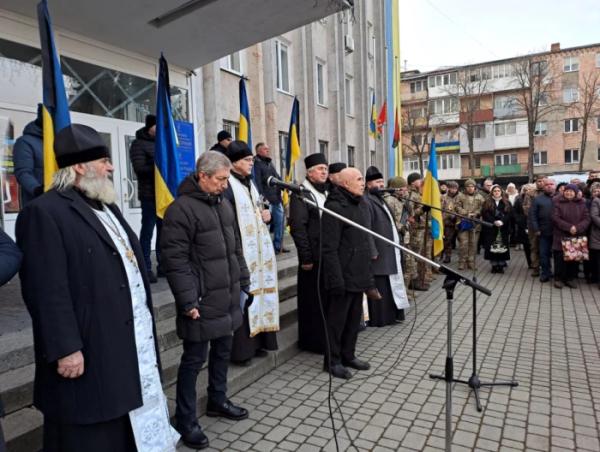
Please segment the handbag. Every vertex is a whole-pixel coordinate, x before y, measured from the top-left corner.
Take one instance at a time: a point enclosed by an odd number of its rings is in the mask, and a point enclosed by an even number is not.
[[[496,236],[495,240],[492,244],[490,248],[490,253],[497,254],[502,254],[507,252],[508,250],[507,246],[503,243],[502,238],[502,236],[500,230],[499,230]]]
[[[578,262],[585,261],[589,260],[589,256],[588,239],[586,236],[579,236],[575,237],[563,238],[561,241],[564,257],[564,261],[569,262]]]

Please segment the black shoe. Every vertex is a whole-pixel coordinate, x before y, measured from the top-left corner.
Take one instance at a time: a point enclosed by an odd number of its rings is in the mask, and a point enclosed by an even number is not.
[[[258,349],[255,353],[255,356],[258,357],[264,357],[268,356],[268,352],[267,351],[262,349]]]
[[[564,283],[567,287],[575,289],[578,287],[577,283],[573,280],[567,280],[569,281],[565,281],[565,283]]]
[[[191,429],[187,430],[177,429],[181,435],[181,440],[186,446],[196,450],[203,449],[207,448],[209,445],[209,441],[206,435],[204,434],[199,425],[195,424]]]
[[[497,269],[497,273],[499,273],[504,274],[505,272],[504,267],[500,266],[498,266]]]
[[[227,400],[219,405],[212,403],[209,401],[207,405],[207,410],[206,415],[210,417],[224,417],[233,420],[242,420],[248,418],[248,410],[241,407],[235,406],[231,401]]]
[[[443,262],[444,264],[451,263],[451,259],[450,256],[445,256],[443,260]]]
[[[329,370],[329,372],[332,376],[343,379],[349,379],[352,377],[352,373],[345,367],[341,364],[333,364]]]
[[[154,272],[150,271],[148,273],[148,278],[150,283],[152,284],[157,283],[158,280]]]
[[[358,331],[360,332],[366,330],[367,328],[366,324],[364,322],[360,322],[359,324]]]
[[[497,273],[498,271],[498,270],[497,266],[492,266],[491,271],[491,273]]]
[[[551,280],[550,279],[550,278],[546,276],[542,276],[541,278],[540,276],[540,281],[541,283],[545,283]]]
[[[156,276],[159,278],[164,278],[166,277],[166,273],[159,267],[158,266]]]
[[[233,364],[243,367],[248,367],[250,366],[252,362],[251,357],[250,359],[239,361],[232,361]]]
[[[353,368],[357,370],[366,370],[370,369],[370,365],[368,362],[362,361],[357,358],[355,358],[349,361],[344,361],[343,363],[345,366]]]

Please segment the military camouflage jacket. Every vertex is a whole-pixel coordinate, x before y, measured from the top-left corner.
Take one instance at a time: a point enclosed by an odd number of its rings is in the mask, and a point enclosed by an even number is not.
[[[459,194],[458,193],[453,196],[446,194],[442,196],[441,208],[450,212],[454,212],[456,210],[456,206],[455,206],[457,198]],[[457,217],[449,213],[443,212],[443,221],[445,227],[454,227],[457,222]]]
[[[411,228],[416,229],[424,229],[426,225],[427,214],[423,211],[423,206],[419,204],[408,201],[411,206],[412,212],[412,217],[416,220],[412,223]],[[417,189],[410,188],[408,196],[408,200],[413,200],[418,202],[422,202],[422,197]]]
[[[389,193],[384,195],[383,199],[386,204],[391,212],[394,219],[395,225],[400,234],[403,235],[407,232],[408,228],[408,217],[411,216],[411,210],[409,205],[410,203],[406,201],[398,199],[397,197]]]
[[[456,196],[455,207],[457,213],[463,215],[478,219],[480,218],[483,204],[485,199],[480,193],[476,192],[475,194],[471,195],[465,193],[461,193]],[[476,230],[480,230],[480,225],[476,225]]]

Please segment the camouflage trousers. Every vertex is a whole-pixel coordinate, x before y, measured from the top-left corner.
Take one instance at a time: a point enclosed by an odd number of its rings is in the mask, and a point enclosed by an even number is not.
[[[468,268],[474,269],[477,249],[477,245],[479,237],[479,231],[473,230],[468,231],[462,231],[458,232],[459,267]]]
[[[450,226],[444,225],[444,248],[443,253],[444,257],[450,258],[452,254],[452,249],[456,236],[456,229],[454,226]]]
[[[419,261],[411,255],[405,254],[406,258],[405,283],[418,278],[423,282],[429,282],[432,278],[432,269],[429,265]],[[432,241],[429,233],[426,241],[424,250],[425,234],[425,229],[411,230],[410,243],[410,249],[415,252],[423,255],[431,260],[432,254]]]
[[[532,230],[528,230],[528,235],[530,247],[531,264],[531,268],[539,270],[540,265],[539,246],[539,237]]]

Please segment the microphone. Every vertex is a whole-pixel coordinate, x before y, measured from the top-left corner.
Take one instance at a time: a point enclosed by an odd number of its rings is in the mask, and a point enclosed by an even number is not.
[[[267,180],[267,185],[273,187],[278,187],[282,189],[286,189],[292,192],[300,195],[306,192],[309,192],[309,190],[303,186],[291,183],[285,182],[270,175]]]

